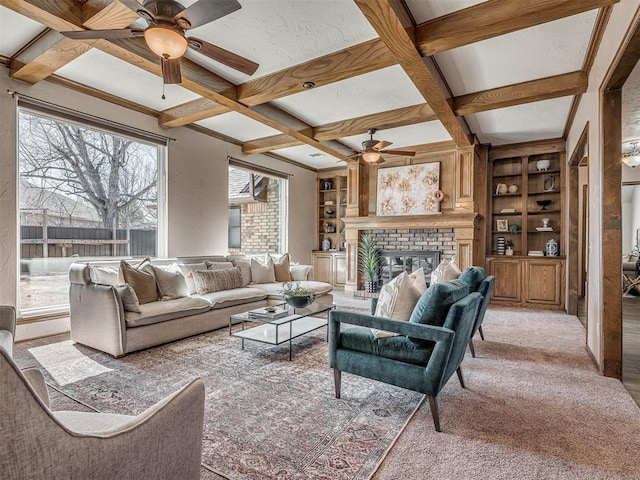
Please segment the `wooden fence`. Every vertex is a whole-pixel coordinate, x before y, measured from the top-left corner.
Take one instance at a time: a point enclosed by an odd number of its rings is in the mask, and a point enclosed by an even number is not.
[[[100,256],[154,256],[156,252],[156,230],[117,229],[113,239],[113,230],[101,228],[54,227],[50,226],[44,231],[42,226],[21,226],[21,258],[26,259],[31,258],[68,257],[74,255],[83,257]]]

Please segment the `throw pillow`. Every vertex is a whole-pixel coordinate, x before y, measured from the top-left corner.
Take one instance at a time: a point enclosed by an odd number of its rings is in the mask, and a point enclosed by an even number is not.
[[[90,268],[90,277],[92,282],[98,284],[114,286],[120,285],[118,277],[118,269],[113,268],[91,265]]]
[[[158,300],[155,277],[152,273],[145,272],[137,268],[130,265],[125,261],[121,259],[120,268],[120,273],[121,273],[125,283],[129,284],[133,289],[137,296],[140,304],[144,304],[156,301]],[[141,267],[145,265],[145,260],[137,266]]]
[[[308,278],[312,268],[310,265],[292,265],[290,266],[290,270],[292,281],[302,281],[311,280],[311,278]]]
[[[469,293],[469,288],[467,284],[458,280],[453,280],[431,285],[418,301],[410,317],[411,322],[442,327],[444,323],[450,307]]]
[[[254,258],[251,258],[251,273],[252,283],[258,284],[271,283],[275,283],[276,281],[274,268],[273,263],[270,256],[267,255],[265,264]]]
[[[138,298],[135,292],[131,286],[127,284],[126,284],[115,287],[119,294],[125,311],[129,311],[139,313],[141,313],[141,311]]]
[[[236,288],[241,288],[242,284],[242,276],[239,268],[235,267],[230,269],[208,270],[195,270],[191,272],[195,283],[196,291],[200,296],[208,293]]]
[[[290,257],[288,253],[285,253],[280,259],[276,260],[269,255],[273,263],[274,267],[275,280],[278,282],[283,282],[292,281],[292,278],[290,270]]]
[[[426,280],[424,275],[424,271],[423,267],[422,267],[408,275],[411,280],[413,285],[413,286],[417,288],[421,295],[426,291],[427,287]]]
[[[241,273],[242,277],[242,287],[246,286],[250,284],[252,280],[251,275],[251,262],[249,258],[242,259],[233,259],[232,262],[234,266],[240,268]]]
[[[459,268],[455,262],[455,258],[453,257],[449,259],[443,259],[437,267],[433,271],[431,274],[431,284],[435,284],[455,279],[459,276],[461,272]]]
[[[206,264],[208,270],[225,269],[234,268],[234,264],[231,262],[223,261],[225,262],[215,262],[207,260],[205,260],[205,264]]]
[[[158,292],[159,292],[161,300],[170,300],[189,296],[189,290],[184,276],[177,265],[171,265],[165,269],[152,266],[152,270],[155,277]]]
[[[189,294],[195,294],[196,290],[194,281],[190,273],[194,270],[207,270],[207,267],[204,261],[199,263],[189,264],[179,264],[179,268],[185,277]]]
[[[469,286],[470,292],[476,292],[484,279],[486,275],[483,267],[471,266],[465,269],[460,275],[457,279],[465,283]]]
[[[408,321],[421,295],[420,291],[413,285],[413,281],[405,271],[387,283],[383,285],[380,292],[374,315],[399,320]],[[372,332],[375,338],[381,338],[399,335],[398,333],[385,331],[372,328]]]

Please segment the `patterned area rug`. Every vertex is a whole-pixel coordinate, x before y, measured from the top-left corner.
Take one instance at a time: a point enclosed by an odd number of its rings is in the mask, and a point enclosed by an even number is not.
[[[328,367],[325,329],[295,340],[293,361],[288,361],[288,345],[275,347],[248,341],[242,351],[239,339],[232,337],[224,329],[129,355],[119,359],[73,343],[64,335],[20,344],[15,358],[21,368],[37,365],[46,376],[49,384],[70,397],[102,412],[137,414],[182,386],[194,377],[200,376],[206,384],[206,406],[203,449],[203,464],[212,471],[227,478],[242,480],[267,479],[289,480],[330,479],[367,479],[371,477],[421,402],[423,395],[343,373],[342,400],[334,397],[332,372]]]

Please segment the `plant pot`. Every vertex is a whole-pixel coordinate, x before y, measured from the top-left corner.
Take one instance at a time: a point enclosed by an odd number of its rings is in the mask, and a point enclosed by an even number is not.
[[[375,293],[377,290],[377,282],[366,281],[365,280],[364,285],[365,292],[370,293]]]
[[[508,256],[513,256],[514,252],[514,250],[509,248],[508,247],[505,251],[505,255]]]
[[[303,308],[311,304],[314,300],[315,296],[314,293],[306,296],[284,296],[285,302],[291,306],[297,308]]]

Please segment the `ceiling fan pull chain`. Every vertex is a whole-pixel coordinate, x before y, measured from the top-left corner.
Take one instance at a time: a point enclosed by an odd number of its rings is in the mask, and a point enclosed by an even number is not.
[[[165,84],[163,81],[162,86],[162,94],[161,99],[164,100],[166,99],[165,94]]]

